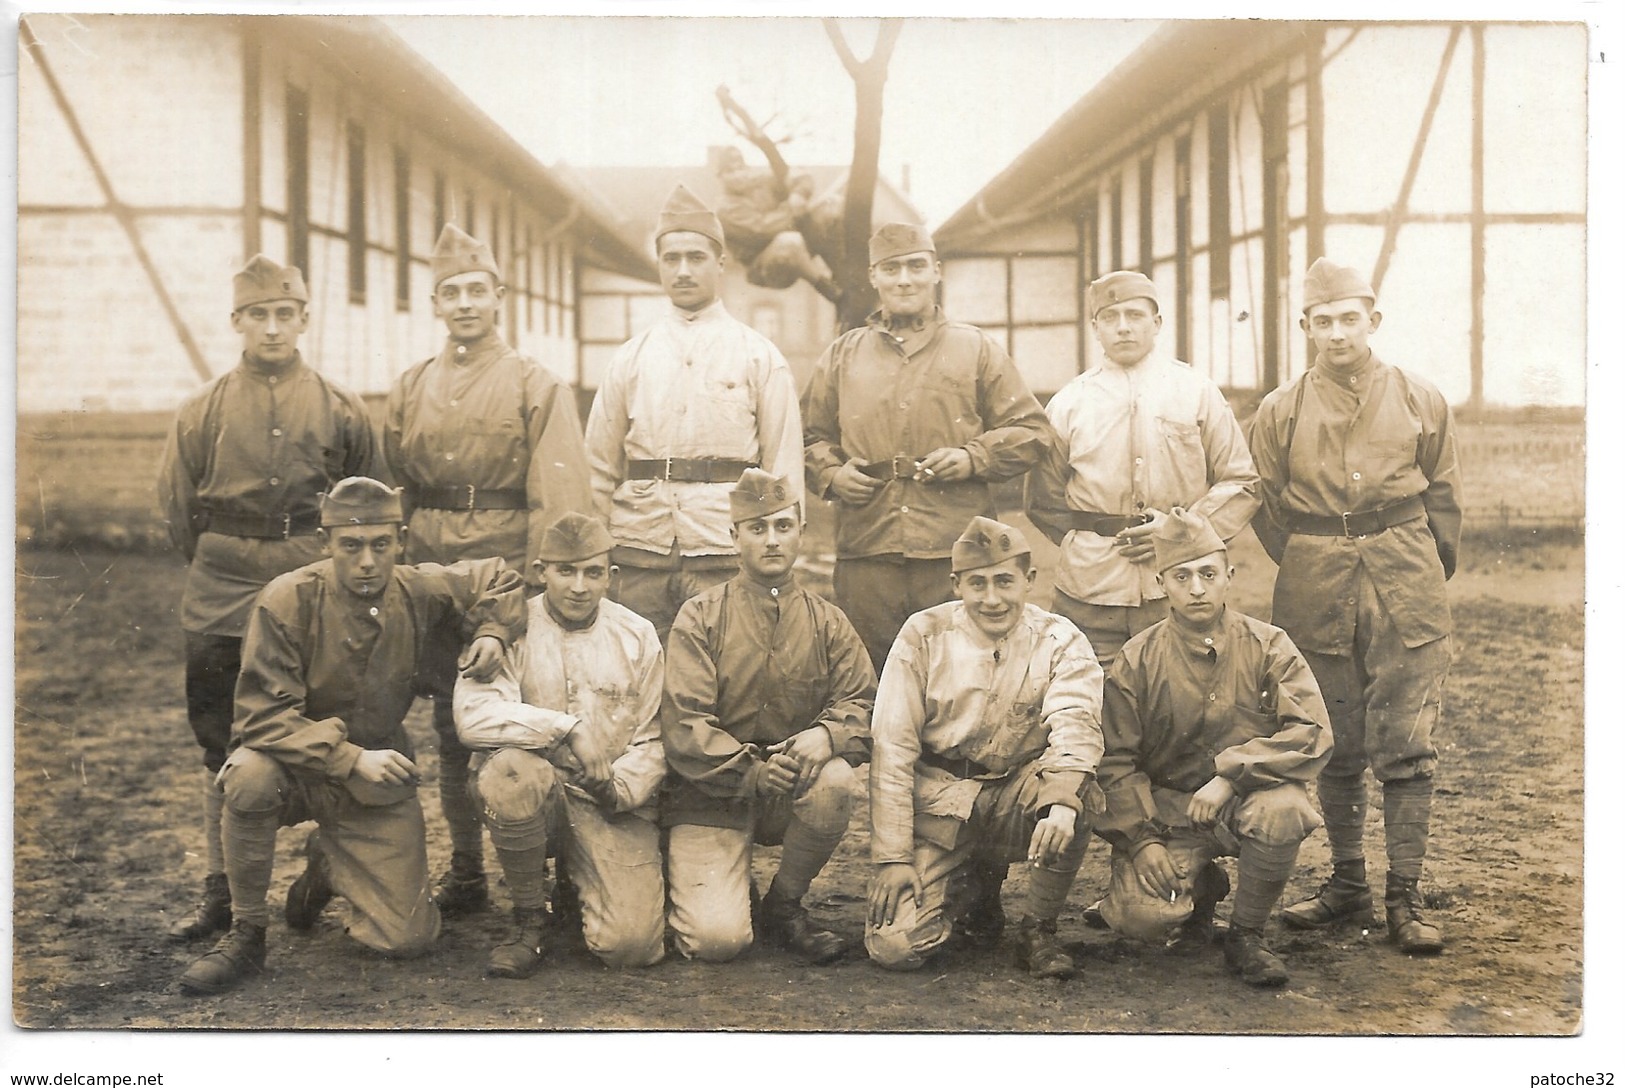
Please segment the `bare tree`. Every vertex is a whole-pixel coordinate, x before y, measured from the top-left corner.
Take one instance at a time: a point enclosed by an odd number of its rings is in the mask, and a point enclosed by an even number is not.
[[[716,90],[719,103],[730,126],[764,154],[770,170],[766,176],[745,169],[741,156],[723,175],[729,195],[729,206],[722,209],[731,246],[754,282],[780,287],[804,278],[835,304],[841,331],[861,325],[877,301],[867,276],[867,242],[871,228],[882,128],[884,90],[890,60],[903,24],[897,19],[881,20],[872,52],[862,61],[853,53],[837,19],[824,19],[823,26],[840,61],[853,80],[856,105],[852,160],[839,207],[811,203],[810,180],[793,172],[780,150],[789,137],[774,138],[767,132],[775,117],[759,125],[724,85]]]

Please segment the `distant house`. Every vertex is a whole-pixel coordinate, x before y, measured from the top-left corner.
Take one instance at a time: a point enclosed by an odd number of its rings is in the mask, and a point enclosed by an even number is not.
[[[958,318],[1001,331],[1036,392],[1051,393],[1100,357],[1082,308],[1086,283],[1111,268],[1141,269],[1159,285],[1165,322],[1160,345],[1240,394],[1263,392],[1302,372],[1311,360],[1298,324],[1302,273],[1321,254],[1363,269],[1378,287],[1385,315],[1376,350],[1433,380],[1453,403],[1474,408],[1582,405],[1585,379],[1587,31],[1581,24],[1279,22],[1237,21],[1171,23],[1155,34],[939,229],[947,304]]]
[[[731,262],[725,273],[721,297],[732,314],[772,340],[786,356],[800,384],[805,381],[817,359],[837,333],[834,307],[804,281],[782,291],[750,284],[739,262]],[[597,198],[600,213],[611,218],[621,235],[643,239],[648,254],[653,260],[653,233],[658,214],[673,188],[680,182],[710,207],[719,208],[724,197],[716,166],[725,148],[711,147],[707,164],[687,167],[617,167],[571,168],[566,172]],[[631,282],[606,270],[588,271],[581,287],[584,387],[593,389],[615,348],[654,319],[668,303],[657,284]],[[873,222],[924,220],[906,196],[881,177],[876,186]],[[844,187],[847,166],[792,166],[792,170],[809,174],[814,181],[814,201]]]
[[[240,345],[229,324],[232,272],[257,250],[302,267],[313,292],[311,325],[301,345],[311,363],[361,393],[382,393],[401,370],[432,353],[444,335],[430,305],[429,257],[442,224],[454,221],[493,246],[509,287],[502,321],[507,339],[569,381],[580,381],[579,290],[586,269],[605,270],[635,282],[655,279],[652,255],[586,208],[585,199],[543,166],[381,22],[367,17],[282,17],[30,15],[21,22],[19,75],[18,342],[19,409],[24,412],[95,410],[168,411],[201,383],[235,365]]]

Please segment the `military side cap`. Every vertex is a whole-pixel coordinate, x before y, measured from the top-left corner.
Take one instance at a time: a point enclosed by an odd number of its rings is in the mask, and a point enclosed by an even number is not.
[[[437,240],[431,261],[433,283],[437,286],[448,277],[470,272],[489,272],[499,284],[501,273],[489,246],[468,234],[454,224],[446,223]]]
[[[700,201],[684,186],[679,184],[673,190],[659,215],[656,230],[656,240],[657,246],[660,237],[668,233],[686,231],[698,233],[714,241],[720,246],[725,244],[721,221],[714,212]]]
[[[1162,572],[1173,566],[1191,561],[1213,553],[1227,551],[1226,545],[1205,517],[1176,506],[1172,508],[1167,518],[1152,536],[1157,571]]]
[[[233,278],[234,312],[250,305],[287,299],[309,304],[309,296],[301,271],[295,266],[281,266],[261,254],[256,254]]]
[[[1031,548],[1024,536],[1018,529],[984,516],[976,516],[952,547],[951,572],[957,573],[995,565],[1013,557],[1030,554]]]
[[[566,512],[550,523],[545,530],[535,557],[543,562],[579,562],[610,552],[615,544],[607,528],[599,518],[578,512]]]
[[[785,477],[776,476],[757,468],[747,468],[730,494],[731,520],[735,523],[754,518],[770,516],[791,506],[797,501]]]
[[[894,258],[921,252],[929,252],[935,255],[936,249],[932,236],[920,225],[893,222],[885,224],[873,233],[869,241],[869,266]]]
[[[1304,283],[1303,312],[1307,313],[1312,306],[1345,299],[1364,298],[1375,304],[1376,295],[1367,278],[1352,268],[1338,265],[1322,256],[1313,263],[1306,274]]]
[[[400,524],[404,521],[401,489],[393,489],[370,477],[352,476],[340,481],[321,497],[321,526],[326,527],[340,527],[349,525]]]
[[[1092,319],[1101,309],[1136,298],[1146,298],[1158,307],[1159,301],[1155,283],[1142,273],[1133,271],[1112,271],[1089,284],[1087,299],[1089,314]]]

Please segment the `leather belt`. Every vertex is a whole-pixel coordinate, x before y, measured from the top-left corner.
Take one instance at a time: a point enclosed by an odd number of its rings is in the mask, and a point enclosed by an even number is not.
[[[1064,509],[1042,508],[1033,511],[1046,523],[1058,528],[1091,532],[1104,536],[1114,536],[1128,528],[1148,524],[1152,519],[1150,514],[1120,515],[1105,514],[1068,508]]]
[[[626,476],[628,480],[652,479],[683,482],[734,483],[747,468],[759,467],[757,462],[717,458],[672,458],[628,460]]]
[[[463,511],[486,510],[528,510],[528,498],[525,489],[505,488],[480,489],[470,485],[422,488],[414,496],[416,508]]]
[[[923,749],[918,758],[919,763],[945,771],[961,779],[970,779],[992,774],[990,768],[976,761],[965,758],[951,758]]]
[[[193,520],[198,532],[210,532],[243,538],[262,539],[288,539],[293,536],[308,535],[315,532],[320,522],[320,511],[306,511],[298,514],[254,515],[238,515],[204,510],[195,515]]]
[[[1375,510],[1356,512],[1345,512],[1339,515],[1321,516],[1288,512],[1288,532],[1305,535],[1353,537],[1376,535],[1394,526],[1425,516],[1426,510],[1421,496],[1417,495]]]
[[[887,482],[898,479],[918,480],[921,472],[919,461],[910,455],[898,454],[888,459],[858,465],[858,470],[865,475],[883,482]]]

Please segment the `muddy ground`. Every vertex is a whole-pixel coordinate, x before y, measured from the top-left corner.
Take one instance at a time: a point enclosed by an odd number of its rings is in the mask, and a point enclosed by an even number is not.
[[[1083,927],[1079,914],[1105,887],[1107,850],[1097,840],[1060,922],[1084,970],[1072,983],[1031,981],[1009,963],[1010,948],[964,954],[922,974],[888,975],[856,955],[828,969],[803,968],[778,951],[757,951],[727,967],[668,962],[646,971],[609,971],[578,947],[558,949],[539,976],[524,982],[486,980],[481,973],[488,947],[506,933],[506,906],[451,925],[429,956],[397,963],[366,953],[342,936],[342,905],[332,906],[313,935],[296,935],[275,918],[266,975],[225,996],[202,1000],[178,995],[171,982],[202,948],[168,943],[162,936],[175,911],[190,904],[203,877],[197,798],[201,772],[181,706],[181,639],[173,617],[183,569],[174,555],[24,550],[18,558],[13,1017],[30,1028],[317,1028],[690,1029],[1145,1033],[1570,1034],[1582,1014],[1583,622],[1580,548],[1554,545],[1473,548],[1455,585],[1456,659],[1447,696],[1432,850],[1423,890],[1450,943],[1442,958],[1412,961],[1387,944],[1382,929],[1305,935],[1270,928],[1293,977],[1281,992],[1251,992],[1224,973],[1219,949],[1186,959]],[[868,836],[857,825],[807,899],[819,920],[856,941],[860,938]],[[449,852],[433,786],[432,732],[421,704],[410,719],[426,758],[431,861],[437,871]],[[1241,550],[1243,607],[1264,616],[1272,569],[1252,545]],[[1312,892],[1328,861],[1323,833],[1308,841],[1288,896]],[[301,869],[302,828],[281,835],[272,906]],[[1373,805],[1372,830],[1380,843],[1380,810]]]

